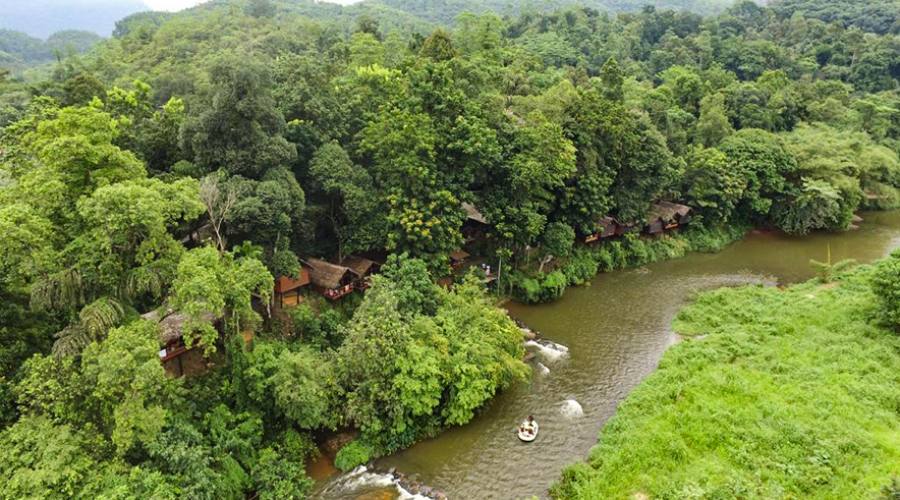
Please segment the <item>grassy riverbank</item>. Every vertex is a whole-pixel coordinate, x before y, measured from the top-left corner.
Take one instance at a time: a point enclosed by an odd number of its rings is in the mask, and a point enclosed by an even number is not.
[[[560,259],[549,269],[539,272],[535,266],[510,273],[509,282],[503,285],[509,288],[512,297],[524,303],[550,302],[561,297],[568,287],[583,285],[595,277],[598,273],[643,266],[655,262],[683,257],[692,252],[716,252],[745,236],[749,228],[743,224],[709,228],[697,226],[685,230],[657,236],[643,236],[634,234],[589,245],[580,245],[568,257]]]
[[[556,498],[877,498],[897,493],[900,464],[900,337],[871,323],[876,300],[868,285],[872,267],[863,267],[827,285],[814,281],[785,289],[748,287],[707,292],[680,313],[674,329],[687,339],[667,352],[658,369],[629,396],[605,427],[587,462],[568,467],[552,491]]]

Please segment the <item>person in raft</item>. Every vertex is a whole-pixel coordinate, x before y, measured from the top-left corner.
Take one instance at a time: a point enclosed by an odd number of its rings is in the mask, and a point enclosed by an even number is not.
[[[526,421],[521,424],[519,430],[524,433],[530,435],[534,434],[534,416],[529,415],[526,420]]]

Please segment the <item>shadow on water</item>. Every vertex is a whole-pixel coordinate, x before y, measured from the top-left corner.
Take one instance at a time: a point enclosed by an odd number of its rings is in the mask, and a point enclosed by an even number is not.
[[[559,302],[536,306],[509,304],[510,313],[541,333],[546,338],[569,348],[563,357],[537,348],[532,380],[501,393],[472,423],[446,432],[378,462],[380,469],[393,468],[417,476],[420,482],[444,491],[453,499],[506,499],[546,495],[550,485],[557,479],[562,468],[586,456],[603,425],[628,393],[656,367],[664,351],[676,341],[670,325],[679,308],[700,290],[751,283],[789,283],[811,278],[810,259],[824,260],[830,244],[833,262],[850,257],[864,263],[883,257],[900,244],[900,212],[862,214],[866,221],[858,231],[793,237],[777,234],[756,232],[716,254],[694,254],[681,259],[654,264],[643,268],[598,275],[590,286],[569,290]],[[527,445],[515,438],[514,429],[524,416],[531,414],[540,422],[540,433],[536,441]],[[584,414],[573,411],[572,400],[579,404]],[[342,498],[357,498],[350,491]]]

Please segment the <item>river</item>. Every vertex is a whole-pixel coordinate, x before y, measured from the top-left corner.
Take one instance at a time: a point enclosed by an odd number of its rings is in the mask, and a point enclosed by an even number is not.
[[[677,340],[670,327],[677,311],[699,291],[749,283],[783,284],[805,280],[812,276],[809,259],[825,260],[829,246],[833,261],[849,258],[865,263],[882,257],[900,245],[900,212],[865,213],[860,229],[843,233],[822,233],[801,237],[756,232],[716,254],[697,254],[636,269],[597,275],[590,286],[569,289],[561,300],[543,306],[507,305],[511,315],[522,320],[545,338],[568,347],[564,356],[549,349],[529,349],[537,352],[532,380],[503,392],[470,424],[445,431],[441,435],[377,462],[379,469],[395,468],[425,484],[443,491],[452,499],[508,499],[546,497],[548,489],[566,465],[584,459],[616,407],[641,380],[654,370],[665,350]],[[353,487],[330,487],[320,498],[364,498],[400,498],[396,488],[356,481]],[[516,426],[526,415],[534,415],[540,424],[540,437],[531,444],[520,443],[513,433]],[[577,401],[584,411],[580,416],[575,405],[567,401]]]

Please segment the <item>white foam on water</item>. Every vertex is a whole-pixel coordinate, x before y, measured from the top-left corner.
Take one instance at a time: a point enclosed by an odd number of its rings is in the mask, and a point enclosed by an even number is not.
[[[537,362],[537,372],[542,375],[546,375],[550,373],[550,369],[546,366],[543,364],[539,362]]]
[[[565,346],[549,341],[542,340],[542,341],[529,340],[525,342],[525,346],[535,348],[545,360],[551,361],[555,361],[568,356],[569,349]]]
[[[584,414],[582,406],[574,399],[568,399],[562,403],[560,409],[560,413],[564,416],[568,418],[578,418],[583,417]]]
[[[383,488],[392,487],[396,488],[399,500],[429,500],[428,497],[418,494],[413,494],[401,486],[396,478],[390,474],[369,472],[365,466],[360,466],[345,474],[344,474],[333,480],[331,484],[323,490],[319,496],[327,498],[332,496],[329,494],[341,494],[342,499],[347,494],[369,491],[376,488]]]

